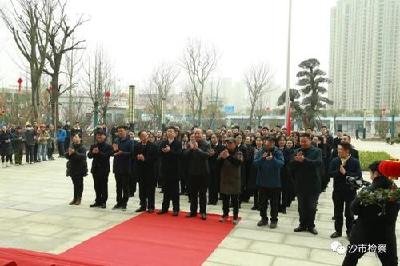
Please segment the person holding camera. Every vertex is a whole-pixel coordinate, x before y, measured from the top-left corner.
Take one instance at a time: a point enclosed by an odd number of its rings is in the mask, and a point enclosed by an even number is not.
[[[349,238],[354,219],[354,216],[350,208],[351,203],[354,199],[356,195],[356,189],[352,184],[348,182],[347,177],[357,179],[362,177],[360,162],[350,154],[351,146],[349,143],[342,143],[338,145],[338,156],[331,161],[329,169],[329,176],[332,176],[334,180],[332,197],[334,205],[335,231],[330,237],[335,238],[342,236],[343,218],[343,209],[346,219],[346,232],[347,238]]]
[[[259,206],[261,219],[258,223],[257,226],[264,226],[268,225],[268,218],[267,214],[268,202],[270,203],[271,208],[270,212],[271,220],[270,228],[276,228],[278,220],[279,201],[279,197],[281,186],[281,180],[280,173],[281,169],[284,165],[284,160],[282,151],[275,146],[275,140],[271,137],[266,140],[265,147],[257,156],[254,161],[254,163],[257,168],[256,184],[259,188]]]
[[[379,168],[380,162],[374,162],[369,167],[372,184],[361,191],[357,196],[351,205],[352,212],[358,217],[352,229],[350,239],[350,243],[347,249],[347,253],[342,265],[347,266],[357,265],[359,259],[367,252],[372,252],[376,253],[383,266],[391,266],[398,265],[396,237],[396,222],[399,210],[399,199],[396,192],[398,189],[394,183],[380,172]]]

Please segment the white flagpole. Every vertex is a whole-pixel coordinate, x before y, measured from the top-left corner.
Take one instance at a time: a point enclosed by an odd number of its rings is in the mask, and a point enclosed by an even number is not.
[[[289,10],[288,29],[288,34],[287,53],[287,60],[286,79],[286,95],[285,122],[285,126],[288,126],[289,117],[290,99],[289,95],[290,93],[290,69],[291,49],[291,28],[292,4],[292,0],[289,0]]]

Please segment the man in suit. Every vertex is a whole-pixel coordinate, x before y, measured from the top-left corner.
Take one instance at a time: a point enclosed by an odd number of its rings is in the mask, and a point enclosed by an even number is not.
[[[124,211],[126,210],[128,199],[129,201],[129,179],[132,172],[132,160],[134,153],[134,148],[133,143],[130,139],[127,134],[127,130],[125,126],[118,126],[118,138],[113,145],[114,156],[113,171],[114,172],[116,181],[117,203],[112,209],[121,209]]]
[[[342,237],[343,217],[343,210],[345,211],[346,223],[346,235],[349,237],[353,225],[354,217],[351,211],[350,206],[356,195],[356,189],[346,181],[346,176],[357,177],[362,177],[362,174],[360,164],[358,160],[350,155],[351,144],[347,143],[342,143],[338,145],[338,151],[339,157],[334,158],[330,164],[329,171],[329,175],[334,177],[334,187],[332,197],[334,204],[335,232],[331,236],[331,238]]]
[[[194,141],[189,142],[189,149],[186,150],[184,154],[187,160],[188,167],[189,185],[190,207],[190,211],[187,215],[187,217],[197,217],[197,212],[199,206],[200,208],[201,220],[206,220],[206,206],[207,202],[206,195],[208,185],[209,173],[210,175],[208,161],[209,157],[210,147],[205,140],[202,139],[202,129],[198,128],[194,128]]]
[[[148,134],[145,130],[141,130],[138,135],[141,141],[135,145],[135,166],[137,171],[137,175],[139,183],[139,190],[140,206],[135,212],[142,212],[147,210],[150,213],[154,212],[155,206],[155,194],[156,180],[154,172],[154,165],[156,161],[157,157],[157,146],[149,142],[148,138]]]
[[[298,208],[300,224],[297,228],[294,229],[294,232],[308,231],[314,235],[318,234],[314,224],[317,204],[320,192],[321,192],[321,183],[320,168],[322,165],[322,154],[321,150],[313,146],[311,142],[311,136],[307,133],[301,134],[300,142],[301,148],[295,151],[295,155],[290,164],[291,174],[294,178],[296,195],[298,200]]]
[[[95,207],[106,208],[106,204],[108,197],[108,180],[110,169],[110,158],[113,154],[113,149],[111,145],[106,142],[106,137],[105,132],[99,130],[96,134],[96,141],[97,143],[91,146],[87,156],[93,159],[92,163],[91,172],[93,176],[94,184],[94,189],[96,194],[96,198],[94,203],[90,206],[91,208]]]
[[[182,151],[182,146],[181,142],[176,139],[176,135],[175,128],[171,126],[167,128],[166,134],[168,139],[162,141],[160,145],[161,167],[161,173],[163,181],[162,190],[163,188],[163,196],[162,209],[157,213],[161,215],[167,213],[170,205],[170,201],[172,201],[173,209],[173,216],[178,216],[180,210],[179,199],[179,162]]]

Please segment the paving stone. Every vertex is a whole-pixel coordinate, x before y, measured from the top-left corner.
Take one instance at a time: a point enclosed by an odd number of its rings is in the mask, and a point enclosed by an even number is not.
[[[213,252],[209,258],[209,261],[213,262],[222,263],[230,265],[236,265],[240,266],[244,265],[259,266],[266,266],[270,265],[275,257],[255,253],[245,252],[220,248],[218,248]]]
[[[326,266],[331,265],[333,264],[318,263],[306,261],[304,260],[300,261],[295,259],[281,258],[276,258],[273,263],[272,266]]]
[[[230,249],[245,250],[249,247],[252,242],[252,240],[245,239],[232,237],[228,236],[220,243],[219,247],[228,248]]]
[[[266,228],[262,228],[263,230],[260,229],[256,230],[246,229],[242,228],[238,228],[232,232],[231,235],[238,238],[242,238],[255,240],[259,240],[273,242],[282,242],[284,238],[284,234],[277,233],[269,231],[272,229]]]
[[[307,232],[302,232],[298,233],[295,233],[299,235],[287,235],[285,239],[284,243],[296,246],[310,247],[311,248],[326,249],[330,250],[330,246],[333,241],[329,239],[323,239],[316,236],[314,236]]]
[[[249,246],[248,250],[251,251],[279,257],[288,257],[302,259],[307,259],[309,255],[311,249],[289,245],[270,243],[271,242],[255,241]]]

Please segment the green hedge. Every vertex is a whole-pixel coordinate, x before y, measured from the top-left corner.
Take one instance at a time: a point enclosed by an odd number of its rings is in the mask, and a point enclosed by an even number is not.
[[[361,167],[363,171],[368,171],[368,167],[371,163],[375,161],[386,160],[391,159],[391,157],[388,153],[384,152],[374,152],[364,151],[360,151],[359,154],[360,159]]]

